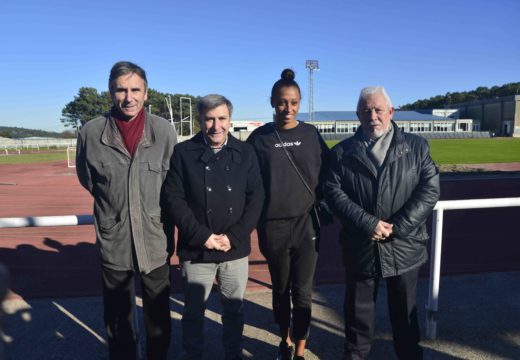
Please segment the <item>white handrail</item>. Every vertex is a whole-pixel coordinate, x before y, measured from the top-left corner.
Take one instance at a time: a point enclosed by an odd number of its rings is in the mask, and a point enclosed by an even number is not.
[[[427,314],[426,319],[426,335],[428,338],[435,339],[437,330],[437,317],[439,293],[441,264],[442,235],[443,225],[444,210],[470,209],[483,208],[512,207],[520,206],[520,197],[515,198],[476,199],[466,200],[457,200],[439,201],[434,208],[431,250],[429,289],[428,301],[426,305]],[[71,215],[69,216],[51,216],[16,218],[0,218],[0,228],[16,227],[61,226],[90,225],[94,223],[94,217],[91,215]]]
[[[439,201],[436,205],[434,209],[435,210],[443,209],[444,210],[469,209],[484,208],[509,207],[519,206],[519,202],[520,198],[492,198],[490,199],[482,199],[460,200],[451,200]]]
[[[427,314],[426,319],[426,336],[431,339],[435,339],[437,330],[437,317],[439,293],[440,281],[441,259],[442,237],[444,210],[470,209],[483,208],[510,207],[515,207],[520,206],[520,197],[516,198],[475,199],[467,200],[455,200],[439,201],[435,206],[433,215],[431,253],[428,301],[426,305]]]
[[[90,225],[95,223],[93,215],[68,215],[66,216],[51,216],[29,217],[0,218],[0,228],[36,227],[63,226]]]

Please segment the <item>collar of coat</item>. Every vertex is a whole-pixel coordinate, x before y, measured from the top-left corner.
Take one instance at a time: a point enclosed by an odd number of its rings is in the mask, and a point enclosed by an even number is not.
[[[370,161],[366,153],[366,148],[364,144],[363,130],[360,126],[352,137],[343,142],[342,146],[343,154],[346,156],[354,156],[366,163],[370,162]],[[400,129],[394,121],[391,121],[394,131],[394,135],[386,156],[385,163],[388,163],[394,161],[409,152],[410,152],[410,147],[403,132]]]
[[[128,155],[130,158],[131,156],[125,146],[124,141],[121,134],[116,125],[114,118],[107,114],[107,120],[101,138],[101,142],[106,145],[112,147],[116,148]],[[145,114],[143,135],[136,149],[136,154],[140,146],[147,147],[152,146],[155,142],[155,135],[154,130],[152,124],[150,120],[150,116],[145,109],[144,116]]]
[[[227,144],[223,147],[221,151],[215,154],[211,148],[205,143],[202,132],[201,131],[193,137],[187,141],[186,148],[187,151],[197,151],[201,152],[200,159],[203,163],[207,163],[215,157],[218,157],[221,152],[231,153],[232,158],[233,162],[237,163],[241,163],[244,143],[240,141],[234,137],[229,133],[228,134]]]

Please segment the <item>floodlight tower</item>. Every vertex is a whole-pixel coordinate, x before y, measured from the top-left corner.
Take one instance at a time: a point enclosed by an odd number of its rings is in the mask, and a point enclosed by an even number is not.
[[[306,68],[309,69],[309,90],[308,94],[309,98],[309,121],[313,121],[314,119],[314,114],[313,93],[313,75],[314,71],[319,71],[319,67],[318,60],[306,60]]]

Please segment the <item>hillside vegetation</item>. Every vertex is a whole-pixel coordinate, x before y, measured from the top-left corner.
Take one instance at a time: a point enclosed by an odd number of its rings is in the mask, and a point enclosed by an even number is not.
[[[30,137],[39,137],[62,138],[66,138],[75,137],[74,133],[68,132],[59,133],[57,132],[51,132],[42,130],[21,128],[22,127],[16,127],[0,126],[0,137],[3,137],[16,139]]]
[[[501,97],[520,94],[520,82],[516,82],[512,83],[508,83],[501,86],[494,86],[490,88],[482,86],[470,91],[453,92],[449,92],[444,95],[438,95],[425,99],[418,100],[412,103],[406,104],[399,107],[400,110],[415,110],[424,109],[443,108],[452,104],[467,102],[478,100],[492,99],[497,97]]]

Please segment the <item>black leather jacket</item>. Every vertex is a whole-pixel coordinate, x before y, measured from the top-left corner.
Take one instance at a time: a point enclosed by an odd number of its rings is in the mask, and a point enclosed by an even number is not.
[[[366,148],[363,143],[361,127],[354,136],[339,143],[332,149],[328,164],[329,168],[325,183],[325,197],[330,208],[341,221],[343,227],[340,237],[343,246],[346,269],[356,276],[378,276],[387,277],[401,274],[421,265],[427,261],[427,243],[429,238],[425,223],[439,198],[440,192],[438,170],[430,156],[428,142],[417,135],[402,132],[393,121],[394,135],[384,163],[378,171],[366,153]],[[379,220],[383,220],[393,224],[393,234],[388,240],[376,242],[370,238]]]

